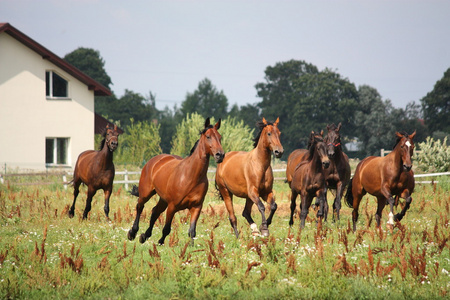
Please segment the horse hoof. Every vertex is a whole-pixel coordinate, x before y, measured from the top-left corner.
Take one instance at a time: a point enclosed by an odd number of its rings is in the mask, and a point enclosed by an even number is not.
[[[139,238],[139,242],[142,244],[145,243],[146,239],[145,234],[141,234]]]
[[[392,233],[393,231],[393,224],[387,223],[386,226],[388,230]]]
[[[128,239],[131,241],[135,239],[136,235],[136,234],[134,231],[133,233],[131,229],[128,233]]]
[[[70,210],[68,214],[69,218],[73,218],[74,216],[74,212],[70,212]]]
[[[265,237],[268,237],[269,235],[269,230],[268,229],[265,229],[261,230],[261,235]]]

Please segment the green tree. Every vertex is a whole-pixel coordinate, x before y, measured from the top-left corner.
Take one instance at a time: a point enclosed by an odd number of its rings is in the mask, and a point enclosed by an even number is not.
[[[253,148],[253,141],[254,129],[250,129],[244,122],[243,120],[239,120],[234,117],[229,116],[221,122],[221,127],[219,131],[222,137],[222,142],[221,140],[222,147],[225,153],[232,151],[251,151]]]
[[[450,67],[444,74],[443,78],[436,82],[434,86],[433,90],[420,100],[422,104],[424,119],[425,123],[428,127],[431,134],[436,131],[440,131],[450,133]]]
[[[236,120],[242,120],[246,126],[247,125],[250,128],[254,128],[257,121],[261,120],[262,118],[260,114],[260,110],[261,110],[258,106],[258,104],[247,104],[239,107],[235,104],[231,109],[228,115],[236,118]]]
[[[119,164],[130,164],[141,167],[152,157],[162,153],[160,145],[159,127],[156,122],[146,121],[135,121],[131,119],[128,125],[124,129],[125,133],[119,137],[119,146],[115,154],[114,161]]]
[[[256,84],[257,95],[263,99],[258,105],[261,109],[261,115],[268,119],[275,119],[280,116],[280,129],[282,133],[282,144],[287,154],[298,148],[306,148],[310,130],[322,130],[329,124],[342,122],[342,136],[352,136],[354,128],[354,117],[353,113],[358,107],[358,95],[354,84],[343,78],[338,74],[328,69],[321,71],[316,67],[303,61],[290,60],[282,63],[277,63],[274,67],[268,66],[265,71],[265,83]]]
[[[200,137],[199,133],[201,132],[205,123],[205,118],[197,113],[188,114],[181,123],[176,126],[176,133],[172,140],[172,148],[170,153],[174,155],[178,155],[182,157],[186,157],[190,155],[190,152],[195,143]],[[211,118],[211,123],[214,124],[213,118]]]
[[[228,104],[228,100],[223,91],[219,92],[209,79],[206,78],[200,82],[197,89],[192,94],[188,93],[185,100],[181,103],[181,112],[184,117],[195,112],[199,114],[205,118],[209,117],[224,118],[227,114]]]

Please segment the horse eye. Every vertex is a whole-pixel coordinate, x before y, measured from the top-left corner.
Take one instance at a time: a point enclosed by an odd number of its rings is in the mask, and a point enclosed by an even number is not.
[[[268,132],[268,136],[271,136],[271,132]]]

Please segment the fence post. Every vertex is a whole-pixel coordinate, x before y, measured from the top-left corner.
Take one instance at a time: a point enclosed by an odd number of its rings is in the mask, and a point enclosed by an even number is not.
[[[383,149],[382,147],[381,152],[380,154],[382,154],[379,156],[384,157],[385,151],[384,147]]]
[[[125,169],[124,179],[125,183],[125,190],[128,190],[128,171]]]
[[[64,189],[67,190],[67,181],[66,174],[63,174],[63,179]]]

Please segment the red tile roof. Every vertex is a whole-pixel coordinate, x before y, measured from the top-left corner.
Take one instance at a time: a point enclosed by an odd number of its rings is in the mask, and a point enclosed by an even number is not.
[[[8,34],[40,55],[45,59],[51,62],[71,75],[83,83],[87,85],[89,90],[93,90],[95,96],[108,96],[113,93],[107,88],[82,72],[55,54],[32,39],[8,23],[0,23],[0,33],[4,32]]]

